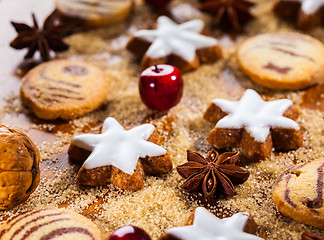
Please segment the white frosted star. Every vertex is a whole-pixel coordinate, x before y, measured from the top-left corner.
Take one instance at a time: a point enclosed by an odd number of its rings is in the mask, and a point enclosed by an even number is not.
[[[166,150],[163,148],[151,142],[146,141],[152,134],[155,128],[152,124],[144,124],[127,131],[112,117],[108,117],[104,122],[103,129],[101,134],[84,134],[73,138],[73,143],[77,146],[92,152],[84,163],[85,168],[90,169],[104,166],[111,165],[119,169],[128,174],[133,174],[137,164],[138,159],[148,156],[158,156],[166,154]]]
[[[181,24],[177,24],[167,17],[165,16],[160,16],[157,21],[157,29],[153,30],[141,30],[135,33],[134,35],[147,41],[152,43],[146,53],[149,57],[154,58],[158,58],[165,57],[171,54],[177,55],[188,61],[193,61],[195,57],[197,48],[198,49],[214,46],[217,44],[216,39],[204,36],[199,33],[202,31],[204,25],[202,21],[197,19],[186,22]]]
[[[320,7],[324,6],[324,0],[296,0],[300,2],[301,2],[302,6],[301,7],[303,11],[307,14],[311,14],[316,12]],[[293,0],[289,0],[291,1]]]
[[[265,101],[260,97],[258,93],[251,89],[248,89],[239,101],[232,101],[221,99],[215,99],[211,102],[220,107],[223,111],[229,114],[217,122],[216,127],[223,128],[232,128],[236,129],[244,127],[257,141],[264,142],[268,135],[271,127],[290,128],[297,130],[299,130],[299,125],[293,120],[283,116],[286,110],[293,104],[289,99],[283,99],[271,101]]]
[[[245,225],[248,218],[248,213],[238,213],[229,218],[220,219],[218,218],[203,207],[198,207],[195,211],[194,217],[194,221],[193,225],[186,226],[182,227],[172,228],[166,232],[182,240],[241,240],[261,240],[263,239],[254,235],[246,233],[243,230]]]

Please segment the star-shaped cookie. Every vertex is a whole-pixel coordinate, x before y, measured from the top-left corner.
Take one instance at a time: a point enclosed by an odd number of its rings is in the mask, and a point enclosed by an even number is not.
[[[323,24],[324,16],[324,0],[277,0],[274,5],[274,11],[277,15],[285,20],[291,20],[297,22],[297,26],[303,30],[311,30],[317,26]]]
[[[127,49],[139,57],[143,57],[141,65],[143,70],[144,69],[152,65],[165,63],[176,66],[181,72],[197,69],[200,63],[209,63],[217,61],[222,55],[221,50],[216,39],[199,34],[203,31],[204,25],[202,21],[197,19],[186,22],[178,25],[166,16],[160,16],[157,21],[157,28],[153,30],[142,30],[135,32],[135,33],[128,42]]]
[[[172,167],[171,161],[165,149],[154,143],[159,141],[159,135],[152,124],[143,124],[128,130],[119,124],[116,119],[109,117],[103,122],[102,134],[94,134],[90,133],[77,136],[73,138],[69,151],[70,158],[83,163],[76,180],[78,183],[88,185],[100,185],[111,181],[123,189],[136,190],[142,187],[143,183],[143,178],[144,172],[150,174],[157,174],[170,171]]]
[[[220,219],[214,215],[204,208],[198,207],[195,211],[193,225],[186,226],[173,228],[168,230],[166,235],[160,239],[163,240],[175,239],[184,240],[225,240],[261,240],[262,238],[256,236],[243,231],[249,218],[249,214],[245,213],[238,213],[229,218]]]
[[[214,99],[209,107],[204,114],[204,118],[208,121],[217,124],[208,136],[208,142],[215,147],[219,148],[228,147],[240,147],[245,155],[252,160],[259,160],[267,158],[270,154],[273,147],[280,150],[285,150],[296,149],[302,145],[302,136],[299,125],[294,121],[299,117],[299,112],[289,99],[284,99],[269,101],[264,101],[253,89],[248,89],[239,101],[232,101],[221,99]]]

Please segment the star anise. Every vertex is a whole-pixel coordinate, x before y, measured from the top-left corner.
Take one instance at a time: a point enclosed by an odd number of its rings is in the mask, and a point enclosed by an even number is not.
[[[313,233],[303,232],[301,236],[302,240],[324,240],[324,237]]]
[[[249,171],[235,165],[240,161],[239,152],[226,152],[220,155],[214,149],[209,152],[206,158],[199,153],[187,150],[187,156],[188,162],[177,167],[177,171],[182,177],[186,179],[181,188],[190,193],[202,191],[204,197],[208,199],[216,197],[221,193],[225,194],[229,198],[234,196],[235,192],[234,185],[243,183],[249,178]]]
[[[44,61],[48,61],[50,58],[50,51],[59,52],[67,50],[69,46],[63,42],[63,38],[73,33],[74,24],[64,24],[58,23],[57,11],[54,11],[46,18],[41,29],[38,24],[38,23],[34,14],[32,14],[33,26],[29,26],[24,23],[11,22],[16,31],[18,35],[10,44],[11,47],[18,49],[28,48],[28,52],[25,56],[25,59],[32,58],[34,54],[37,50],[39,51],[41,56]]]
[[[214,18],[213,22],[215,26],[221,27],[224,29],[233,29],[237,31],[240,30],[241,26],[250,20],[254,18],[251,12],[251,8],[255,4],[247,0],[201,0],[200,9],[205,12],[211,14]]]

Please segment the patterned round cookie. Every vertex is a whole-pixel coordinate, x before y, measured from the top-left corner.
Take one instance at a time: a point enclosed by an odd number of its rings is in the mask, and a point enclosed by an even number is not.
[[[126,18],[130,14],[133,4],[133,0],[76,0],[55,0],[56,6],[58,11],[63,19],[80,21],[88,26],[101,26],[114,23],[121,21]]]
[[[324,207],[323,203],[324,193],[324,159],[318,159],[311,162],[298,165],[287,169],[277,178],[273,191],[273,199],[279,211],[284,215],[292,218],[303,223],[324,229]]]
[[[24,212],[12,218],[2,225],[0,229],[0,239],[31,240],[48,240],[52,239],[69,240],[100,240],[102,239],[100,231],[95,224],[85,217],[75,212],[65,209],[47,208]]]
[[[54,119],[58,118],[67,119],[71,119],[79,117],[97,108],[106,98],[108,90],[108,82],[103,72],[98,68],[85,62],[66,60],[55,60],[40,65],[28,72],[23,79],[20,93],[22,102],[34,112],[37,117],[44,119]]]
[[[324,45],[319,41],[307,35],[296,33],[281,32],[277,33],[263,34],[249,39],[242,44],[238,50],[237,55],[240,66],[245,73],[255,82],[263,86],[274,89],[279,89],[295,90],[304,88],[310,86],[323,79],[324,75]]]

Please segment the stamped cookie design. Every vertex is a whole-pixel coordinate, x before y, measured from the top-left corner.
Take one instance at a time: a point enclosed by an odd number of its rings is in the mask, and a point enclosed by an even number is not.
[[[316,227],[324,229],[324,206],[323,202],[324,194],[324,159],[319,159],[306,163],[291,167],[284,171],[277,179],[273,189],[273,199],[278,209],[282,214],[300,222]]]
[[[3,239],[28,240],[48,240],[53,239],[68,240],[72,240],[76,239],[81,240],[102,240],[101,233],[95,224],[85,217],[77,213],[66,209],[46,208],[25,212],[17,215],[9,220],[0,227],[0,238]]]
[[[264,101],[253,89],[248,89],[239,101],[231,101],[223,99],[214,99],[204,114],[204,118],[208,121],[217,124],[208,136],[208,143],[218,148],[231,147],[240,147],[245,155],[252,160],[259,160],[267,158],[270,154],[273,146],[276,149],[283,150],[298,149],[302,144],[302,136],[299,125],[294,121],[299,117],[299,112],[289,99],[284,99],[269,101]]]
[[[34,112],[37,117],[44,119],[54,119],[58,118],[67,119],[72,119],[82,116],[98,107],[106,98],[108,90],[108,82],[103,72],[95,66],[84,62],[67,60],[55,60],[40,65],[30,71],[23,79],[20,93],[22,102]]]
[[[143,30],[137,31],[129,41],[127,47],[127,49],[136,55],[142,57],[141,68],[145,69],[150,66],[158,64],[169,64],[177,67],[182,72],[197,69],[201,63],[209,63],[217,61],[223,55],[216,39],[209,37],[200,34],[204,27],[203,21],[196,19],[178,25],[166,16],[160,16],[157,21],[157,29],[153,30]]]
[[[276,14],[284,20],[290,20],[295,21],[300,29],[307,30],[311,30],[317,26],[323,23],[324,15],[323,17],[324,1],[322,0],[276,0],[273,9]]]
[[[90,154],[80,154],[80,157],[88,156],[85,160],[78,174],[76,181],[81,184],[90,185],[100,185],[105,184],[111,181],[122,189],[135,190],[142,188],[143,182],[144,172],[150,174],[158,174],[167,172],[172,169],[172,163],[165,149],[154,143],[159,137],[155,131],[155,127],[151,124],[145,124],[135,127],[128,131],[123,127],[112,117],[108,117],[104,122],[101,134],[86,134],[74,137],[69,152],[70,158],[75,159],[79,157],[75,152],[79,148],[92,153]]]
[[[245,231],[250,217],[248,213],[238,213],[229,218],[220,219],[211,213],[203,207],[199,207],[195,210],[193,224],[188,226],[180,227],[173,228],[168,230],[166,234],[159,239],[162,240],[195,240],[199,239],[206,240],[222,239],[227,240],[233,239],[252,240],[262,240],[262,238],[256,236]]]
[[[132,8],[133,0],[102,0],[98,1],[88,0],[72,0],[74,1],[66,0],[55,0],[56,7],[60,14],[63,19],[76,20],[84,23],[89,26],[101,26],[118,22],[126,18],[129,14]]]
[[[279,33],[272,33],[259,35],[251,38],[244,42],[239,48],[237,54],[239,64],[244,73],[251,78],[251,80],[262,86],[274,89],[279,89],[298,90],[315,84],[324,78],[324,47],[321,42],[309,36],[303,34],[288,32],[283,32]]]

